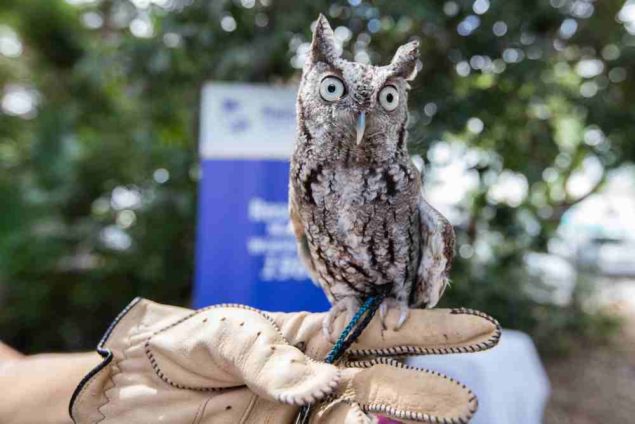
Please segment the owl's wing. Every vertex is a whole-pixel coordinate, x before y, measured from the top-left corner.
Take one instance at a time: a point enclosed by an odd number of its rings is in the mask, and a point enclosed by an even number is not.
[[[309,250],[308,242],[297,207],[294,191],[292,185],[290,185],[289,194],[289,209],[291,226],[297,241],[297,248],[298,254],[305,266],[310,276],[314,283],[318,284],[317,272]]]
[[[449,282],[449,273],[454,256],[455,238],[454,229],[447,219],[424,199],[422,190],[420,194],[418,206],[421,236],[420,241],[421,245],[420,258],[416,280],[411,293],[411,306],[416,307],[432,308],[437,304]]]

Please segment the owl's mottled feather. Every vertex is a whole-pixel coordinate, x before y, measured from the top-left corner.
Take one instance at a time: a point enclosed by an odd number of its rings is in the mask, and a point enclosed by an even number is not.
[[[374,66],[346,61],[340,57],[330,26],[322,15],[317,22],[309,58],[304,68],[297,101],[298,133],[290,171],[290,212],[293,229],[298,241],[298,251],[313,280],[323,288],[335,311],[354,308],[364,298],[381,290],[389,293],[389,302],[407,310],[407,306],[431,307],[436,305],[446,286],[453,256],[454,234],[449,222],[423,199],[421,175],[410,159],[407,148],[407,103],[408,81],[415,77],[419,43],[412,42],[400,47],[388,66]],[[328,76],[341,82],[343,89],[338,98],[325,97],[320,88]],[[338,93],[335,87],[328,86],[331,91]]]

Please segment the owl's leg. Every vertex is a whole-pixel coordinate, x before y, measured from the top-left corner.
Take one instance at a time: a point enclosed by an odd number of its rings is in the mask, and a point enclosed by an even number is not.
[[[396,298],[390,297],[384,299],[379,308],[380,320],[383,328],[386,329],[388,328],[387,323],[390,310],[395,309],[398,311],[399,315],[396,324],[392,326],[392,330],[397,331],[399,330],[407,319],[409,315],[409,307],[407,298],[402,298],[399,296]]]
[[[322,327],[324,335],[334,344],[337,339],[338,335],[333,334],[333,326],[334,322],[342,312],[345,312],[347,317],[347,321],[350,321],[359,308],[360,306],[359,300],[355,297],[351,296],[347,296],[335,301],[331,308],[323,320]]]

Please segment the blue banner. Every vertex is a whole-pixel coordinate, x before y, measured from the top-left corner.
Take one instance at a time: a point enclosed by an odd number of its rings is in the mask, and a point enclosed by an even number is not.
[[[204,88],[201,134],[202,175],[199,188],[199,201],[194,300],[195,307],[228,302],[245,304],[263,309],[277,311],[324,311],[330,306],[323,292],[309,280],[305,269],[297,256],[295,238],[290,228],[288,214],[288,183],[289,161],[295,129],[294,100],[296,90],[246,85],[212,85]]]

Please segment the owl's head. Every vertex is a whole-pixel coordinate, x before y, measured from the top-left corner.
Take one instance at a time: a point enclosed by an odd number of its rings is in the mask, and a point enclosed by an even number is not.
[[[317,152],[332,160],[367,162],[383,162],[407,153],[405,144],[407,116],[407,101],[408,81],[415,78],[418,55],[418,41],[409,42],[398,49],[390,64],[382,67],[348,61],[340,57],[331,27],[324,16],[320,15],[317,22],[308,59],[304,67],[297,101],[300,137],[298,141],[313,152]]]

